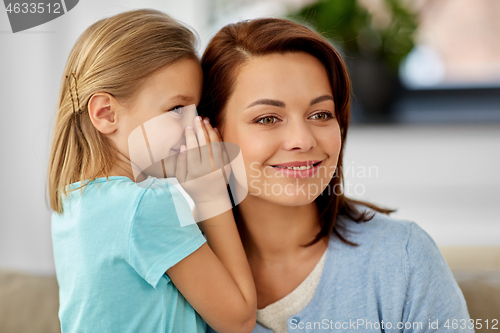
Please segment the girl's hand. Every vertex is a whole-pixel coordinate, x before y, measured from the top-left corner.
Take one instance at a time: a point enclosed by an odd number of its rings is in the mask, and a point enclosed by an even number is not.
[[[228,194],[227,189],[228,178],[231,171],[228,157],[220,137],[207,120],[201,122],[201,117],[195,117],[195,129],[188,126],[185,130],[186,142],[186,146],[181,146],[179,155],[177,158],[176,177],[181,185],[191,197],[197,206],[199,214],[202,208],[204,211],[199,218],[205,217],[206,218],[212,217],[232,208]],[[209,206],[211,212],[207,211]]]

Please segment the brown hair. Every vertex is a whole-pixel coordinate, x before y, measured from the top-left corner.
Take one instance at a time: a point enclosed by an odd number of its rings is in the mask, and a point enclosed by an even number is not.
[[[275,53],[304,52],[316,57],[324,66],[331,83],[335,105],[335,112],[340,127],[342,144],[335,174],[325,191],[315,201],[319,207],[321,229],[314,240],[308,245],[313,244],[333,232],[342,241],[353,246],[358,245],[347,240],[345,234],[348,230],[337,217],[342,214],[357,222],[365,222],[370,220],[375,216],[367,211],[360,212],[355,205],[360,204],[368,207],[376,211],[388,214],[391,210],[378,207],[372,204],[350,199],[341,194],[336,194],[331,189],[343,188],[342,158],[345,141],[350,120],[350,102],[351,86],[346,66],[340,55],[323,37],[303,26],[286,19],[266,18],[240,22],[223,27],[213,38],[208,45],[202,58],[202,66],[204,74],[204,92],[199,107],[200,113],[209,118],[218,127],[224,127],[224,112],[226,104],[233,91],[238,70],[250,57],[266,55]],[[237,207],[233,208],[237,219],[239,215]]]
[[[155,71],[178,60],[188,58],[198,59],[195,48],[196,38],[190,30],[175,20],[160,11],[144,9],[125,12],[99,21],[93,24],[80,36],[69,55],[62,79],[48,170],[50,205],[54,211],[62,213],[62,196],[68,193],[67,185],[78,181],[91,180],[101,176],[107,176],[116,160],[116,152],[105,137],[92,125],[88,112],[87,105],[92,95],[98,92],[107,92],[122,102],[129,103],[140,87],[141,83]],[[86,183],[75,189],[84,187]]]

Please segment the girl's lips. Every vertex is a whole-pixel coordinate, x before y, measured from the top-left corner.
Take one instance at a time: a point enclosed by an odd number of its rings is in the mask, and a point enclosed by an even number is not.
[[[285,176],[295,178],[308,178],[312,176],[319,170],[319,166],[321,165],[322,161],[310,161],[313,162],[317,162],[309,165],[313,165],[312,168],[303,170],[299,170],[289,169],[285,167],[275,166],[276,165],[271,166],[273,169],[284,174]],[[285,165],[289,166],[290,162]],[[302,166],[305,164],[303,163],[300,165]],[[302,162],[298,162],[296,163],[300,163]]]

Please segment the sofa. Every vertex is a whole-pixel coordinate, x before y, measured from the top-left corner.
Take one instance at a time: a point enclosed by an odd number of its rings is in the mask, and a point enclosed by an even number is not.
[[[6,270],[0,270],[0,333],[54,333],[61,332],[57,315],[58,307],[58,286],[55,276],[38,276],[26,273]],[[482,328],[476,323],[476,332],[491,332],[491,324],[497,322],[497,327],[500,332],[500,247],[448,247],[440,249],[451,269],[465,297],[471,318],[475,320],[480,320]],[[486,328],[486,320],[490,328]]]

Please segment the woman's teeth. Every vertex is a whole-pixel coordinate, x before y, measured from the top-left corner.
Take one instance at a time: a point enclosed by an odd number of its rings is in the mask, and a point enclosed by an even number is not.
[[[307,170],[312,168],[313,166],[314,165],[310,165],[306,166],[294,167],[289,167],[275,166],[279,168],[284,168],[292,170]]]

